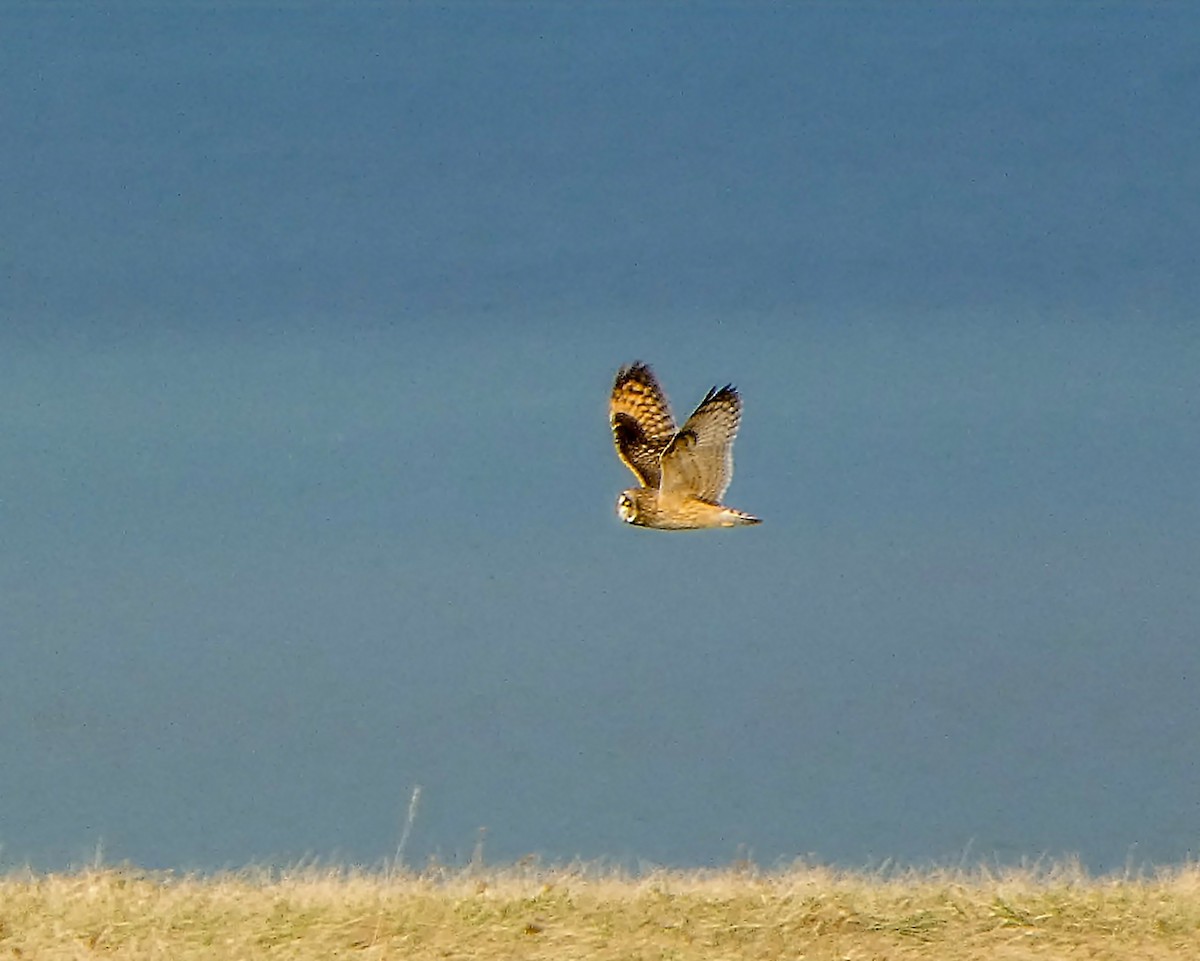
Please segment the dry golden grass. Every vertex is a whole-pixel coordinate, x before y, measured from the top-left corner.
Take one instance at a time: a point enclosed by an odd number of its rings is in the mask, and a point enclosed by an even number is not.
[[[335,958],[460,959],[798,959],[967,959],[992,958],[1200,959],[1200,868],[1187,867],[1145,877],[1093,878],[1072,867],[1003,872],[942,870],[867,874],[802,865],[774,872],[735,868],[708,872],[661,871],[637,878],[589,865],[546,867],[534,864],[501,869],[437,870],[394,876],[308,867],[284,872],[252,871],[210,877],[151,875],[114,867],[69,874],[16,874],[0,878],[0,959],[98,958],[177,959]]]

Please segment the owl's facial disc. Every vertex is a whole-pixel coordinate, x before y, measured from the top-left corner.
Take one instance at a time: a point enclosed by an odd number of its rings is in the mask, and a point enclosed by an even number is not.
[[[633,500],[626,492],[619,495],[617,506],[617,512],[622,521],[629,523],[634,523],[637,513]]]

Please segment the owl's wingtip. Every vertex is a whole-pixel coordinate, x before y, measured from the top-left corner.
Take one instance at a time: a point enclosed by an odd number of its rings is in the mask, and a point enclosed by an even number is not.
[[[713,401],[717,401],[725,399],[734,400],[740,399],[740,395],[735,385],[730,383],[722,387],[712,386],[701,401],[700,406]]]
[[[617,374],[617,380],[620,381],[628,379],[636,375],[652,372],[650,367],[647,363],[636,359],[630,363],[625,364],[620,367]]]

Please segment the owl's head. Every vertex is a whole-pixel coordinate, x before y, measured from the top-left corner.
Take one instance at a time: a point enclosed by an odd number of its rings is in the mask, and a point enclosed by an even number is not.
[[[619,496],[617,502],[617,514],[624,523],[635,524],[639,522],[640,513],[637,500],[638,490],[625,490]]]

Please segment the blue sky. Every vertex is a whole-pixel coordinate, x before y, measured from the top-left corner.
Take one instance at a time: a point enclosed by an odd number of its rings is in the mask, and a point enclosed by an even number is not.
[[[392,853],[412,785],[425,786],[409,857],[468,856],[485,825],[489,856],[601,857],[682,864],[723,863],[745,849],[769,863],[807,853],[836,863],[1079,854],[1096,869],[1193,856],[1198,829],[1197,599],[1200,165],[1200,17],[1186,5],[357,5],[25,6],[6,10],[2,329],[4,617],[0,853],[7,863],[65,864],[105,851],[149,866],[210,867],[312,855],[373,864]],[[681,414],[714,383],[737,382],[747,402],[730,502],[766,519],[754,530],[675,536],[624,529],[612,508],[628,477],[610,448],[604,402],[615,369],[636,357],[653,363]]]

